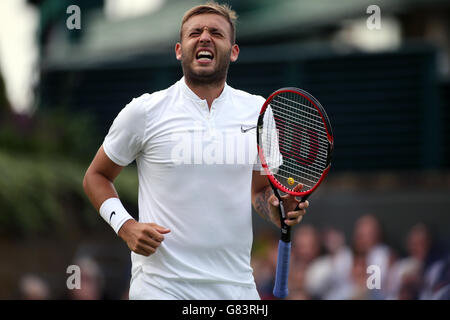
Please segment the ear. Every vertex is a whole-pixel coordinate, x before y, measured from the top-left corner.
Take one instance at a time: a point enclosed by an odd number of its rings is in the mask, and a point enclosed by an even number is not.
[[[235,43],[232,47],[231,51],[230,60],[231,62],[235,62],[238,58],[239,52],[240,50],[238,45],[236,44]]]
[[[181,61],[182,56],[181,43],[177,42],[175,46],[175,51],[176,59],[180,61]]]

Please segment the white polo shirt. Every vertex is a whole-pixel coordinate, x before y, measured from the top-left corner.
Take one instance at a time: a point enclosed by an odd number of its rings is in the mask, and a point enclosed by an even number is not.
[[[183,78],[167,89],[135,98],[119,113],[103,143],[103,147],[108,157],[118,165],[125,166],[136,160],[139,180],[139,221],[156,223],[171,230],[155,254],[146,257],[132,252],[133,274],[138,268],[147,273],[170,279],[222,282],[254,286],[250,257],[252,242],[251,190],[252,170],[259,170],[256,142],[256,129],[249,128],[256,125],[259,112],[266,99],[226,86],[220,96],[214,100],[210,110],[206,101],[199,98],[186,84]]]

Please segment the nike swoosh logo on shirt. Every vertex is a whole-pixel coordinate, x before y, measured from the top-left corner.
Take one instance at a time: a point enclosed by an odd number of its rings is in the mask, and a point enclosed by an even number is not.
[[[111,223],[112,216],[115,214],[115,211],[113,211],[110,216],[110,219],[109,219]]]
[[[256,126],[253,126],[245,128],[241,125],[241,132],[244,133],[245,133],[251,130],[256,128]]]

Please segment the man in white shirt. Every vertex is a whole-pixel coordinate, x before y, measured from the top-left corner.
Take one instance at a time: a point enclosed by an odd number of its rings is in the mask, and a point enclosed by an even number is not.
[[[167,89],[133,99],[117,116],[96,156],[87,171],[83,183],[85,191],[94,206],[131,249],[132,275],[129,299],[259,299],[252,273],[250,258],[252,242],[251,203],[259,214],[279,226],[278,202],[258,164],[255,131],[249,128],[255,127],[264,98],[231,88],[225,83],[229,64],[238,58],[239,48],[235,43],[235,13],[228,6],[210,3],[190,9],[183,18],[180,33],[180,42],[175,45],[176,58],[181,61],[184,77]],[[122,205],[113,184],[123,167],[136,160],[139,180],[139,221],[134,220]],[[301,203],[298,211],[293,211],[299,201],[290,195],[283,200],[288,215],[287,224],[293,226],[301,221],[309,202]]]

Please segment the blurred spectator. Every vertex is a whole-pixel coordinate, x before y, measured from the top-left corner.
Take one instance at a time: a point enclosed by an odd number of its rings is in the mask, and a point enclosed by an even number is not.
[[[419,269],[407,273],[402,276],[401,283],[396,299],[400,300],[417,300],[419,295],[420,289],[422,285],[422,280]]]
[[[302,225],[296,229],[292,237],[292,254],[290,269],[290,294],[289,299],[300,299],[315,298],[306,292],[306,274],[310,266],[322,253],[322,247],[318,230],[314,227],[310,225]]]
[[[445,257],[432,264],[432,266],[426,271],[425,276],[423,289],[420,295],[420,299],[433,300],[450,300],[450,254],[447,254]]]
[[[375,265],[380,268],[381,278],[381,289],[374,289],[370,291],[373,299],[384,299],[387,294],[387,280],[390,267],[394,259],[394,256],[392,251],[387,245],[382,242],[382,233],[381,226],[378,220],[375,216],[369,214],[361,217],[356,221],[353,236],[353,245],[354,253],[359,256],[365,257],[367,266]]]
[[[327,254],[316,259],[310,266],[307,271],[305,280],[306,282],[306,289],[309,295],[316,299],[339,299],[339,289],[348,282],[351,275],[352,263],[352,254],[350,248],[345,243],[345,237],[343,233],[333,228],[326,228],[322,235],[323,244],[327,252]]]
[[[27,274],[20,279],[19,288],[19,298],[23,300],[45,300],[50,299],[50,290],[48,284],[40,277],[36,275],[31,274]]]
[[[363,300],[370,299],[369,290],[367,287],[367,272],[366,274],[367,266],[366,259],[365,255],[356,254],[351,257],[351,264],[348,270],[348,277],[343,278],[333,286],[330,290],[324,297],[324,299],[331,300]]]
[[[296,264],[303,264],[307,266],[318,257],[319,257],[322,252],[322,248],[319,233],[316,228],[311,225],[304,224],[298,227],[295,231],[292,238],[292,258]]]
[[[268,258],[259,255],[252,257],[251,265],[254,271],[254,277],[261,300],[272,299],[273,280],[274,270],[272,269]]]
[[[99,266],[92,258],[88,257],[83,257],[75,260],[74,264],[80,267],[81,274],[80,289],[69,289],[68,294],[68,298],[71,300],[99,300],[104,299],[104,294],[103,289],[104,285],[103,277]]]
[[[263,243],[263,248],[257,253],[252,255],[252,266],[254,273],[255,282],[257,286],[260,297],[264,300],[271,299],[275,299],[272,293],[274,284],[274,277],[276,270],[278,247],[278,241],[275,237],[269,236],[265,233],[265,241],[259,240],[257,241]]]
[[[289,277],[288,281],[289,285],[289,294],[287,299],[292,300],[308,300],[314,298],[308,294],[306,286],[306,273],[308,268],[306,264],[296,263],[295,260],[291,260]]]
[[[355,255],[353,259],[353,264],[351,272],[351,278],[349,290],[346,299],[357,300],[365,300],[371,298],[370,292],[367,286],[367,280],[368,276],[366,271],[368,266],[367,261],[367,257],[364,255]]]
[[[292,236],[292,244],[291,261],[289,277],[289,295],[287,299],[295,300],[316,299],[332,300],[391,299],[407,300],[416,299],[450,299],[450,254],[442,258],[442,251],[434,248],[431,231],[424,224],[420,223],[413,226],[407,235],[406,244],[408,256],[396,262],[393,250],[382,241],[382,231],[379,221],[372,215],[364,215],[357,220],[354,227],[352,249],[346,245],[344,233],[332,227],[326,228],[321,235],[313,225],[300,225]],[[277,257],[277,241],[274,239],[266,244],[266,249],[263,255],[254,256],[253,266],[255,273],[255,277],[262,299],[273,299],[272,293]],[[381,278],[381,289],[369,289],[367,282],[369,278],[368,268],[371,264],[379,267]]]
[[[400,260],[393,265],[389,273],[388,286],[388,299],[417,299],[419,294],[420,288],[422,284],[426,260],[429,255],[431,246],[431,236],[429,230],[424,224],[420,223],[413,226],[409,232],[406,245],[409,256]]]

